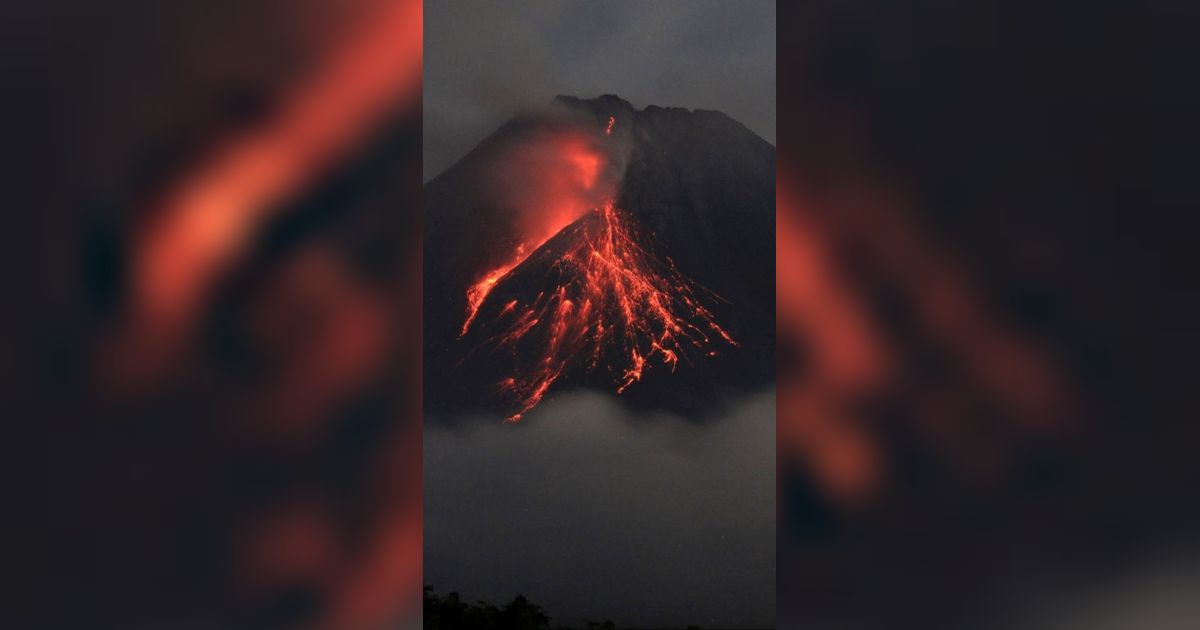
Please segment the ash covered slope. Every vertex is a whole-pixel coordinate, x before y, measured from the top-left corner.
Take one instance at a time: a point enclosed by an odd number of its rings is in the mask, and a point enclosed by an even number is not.
[[[460,339],[468,286],[487,270],[487,262],[515,242],[509,227],[513,210],[485,194],[496,163],[510,146],[542,132],[574,128],[601,135],[611,117],[617,120],[612,134],[622,145],[621,167],[613,194],[615,203],[648,232],[655,255],[672,260],[680,273],[724,300],[704,299],[715,318],[740,344],[735,348],[722,348],[718,356],[671,369],[649,369],[642,380],[620,395],[628,404],[700,414],[714,407],[728,393],[760,387],[774,379],[774,258],[775,148],[732,119],[718,112],[650,106],[640,111],[613,95],[587,100],[559,96],[554,113],[513,119],[426,187],[424,252],[426,407],[437,416],[470,409],[507,413],[511,404],[496,392],[495,384],[527,363],[529,348],[503,353],[488,346],[489,335],[498,333],[485,322],[511,300],[531,301],[557,273],[545,252],[537,251],[498,283],[479,310],[482,324]],[[551,393],[586,386],[612,392],[615,376],[611,369],[567,371],[554,385]],[[542,247],[555,249],[587,220],[585,216]],[[605,356],[603,363],[621,360],[615,356]]]

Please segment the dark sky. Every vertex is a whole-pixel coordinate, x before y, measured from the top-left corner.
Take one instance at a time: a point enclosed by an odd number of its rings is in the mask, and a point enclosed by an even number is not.
[[[514,113],[546,105],[558,93],[589,97],[614,93],[640,107],[652,105],[720,110],[774,144],[776,127],[775,8],[774,0],[641,0],[634,2],[526,1],[489,2],[440,1],[425,4],[424,179],[430,179],[455,162]]]

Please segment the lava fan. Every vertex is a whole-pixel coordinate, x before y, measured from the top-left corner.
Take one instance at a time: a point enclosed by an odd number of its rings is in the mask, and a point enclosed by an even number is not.
[[[465,336],[473,319],[480,317],[477,334],[468,337],[481,345],[464,359],[469,362],[476,353],[508,352],[514,359],[515,372],[499,381],[500,392],[509,397],[516,410],[508,419],[513,422],[539,403],[558,378],[579,371],[608,373],[618,395],[638,382],[654,366],[674,372],[678,367],[719,355],[722,350],[738,344],[717,322],[703,301],[721,298],[699,287],[679,272],[670,258],[655,256],[652,235],[627,213],[616,208],[610,198],[601,208],[594,209],[515,265],[495,270],[468,290],[469,311],[463,328]],[[521,286],[530,280],[509,282],[512,271],[527,266],[538,271],[534,279],[538,286]]]

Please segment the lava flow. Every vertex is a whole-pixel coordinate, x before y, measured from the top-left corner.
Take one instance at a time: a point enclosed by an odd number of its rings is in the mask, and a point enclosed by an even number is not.
[[[467,289],[467,314],[460,332],[460,337],[465,336],[469,330],[472,323],[478,313],[479,308],[488,294],[498,281],[524,260],[526,256],[526,247],[523,243],[515,249],[515,255],[512,260],[490,271],[480,280]]]
[[[584,134],[567,133],[526,145],[506,157],[507,177],[505,183],[516,190],[510,190],[498,200],[521,209],[513,222],[514,235],[518,243],[509,256],[499,261],[468,288],[466,316],[460,331],[460,338],[468,333],[480,307],[497,282],[555,234],[584,214],[604,197],[610,183],[600,181],[607,162],[605,156]],[[611,117],[607,129],[610,133],[616,118]]]
[[[715,345],[737,346],[735,339],[715,321],[713,314],[699,302],[696,285],[677,270],[670,258],[657,258],[648,244],[651,236],[631,215],[614,207],[611,198],[548,241],[545,247],[507,268],[497,270],[467,292],[472,305],[464,330],[477,313],[491,291],[527,261],[546,272],[544,288],[531,300],[514,299],[485,311],[495,316],[488,324],[488,344],[511,350],[514,356],[533,355],[536,359],[517,374],[500,382],[500,391],[514,398],[516,410],[507,420],[514,422],[540,402],[555,381],[576,368],[588,371],[607,369],[613,376],[618,395],[640,380],[655,363],[674,370],[681,360],[687,363],[716,354]]]

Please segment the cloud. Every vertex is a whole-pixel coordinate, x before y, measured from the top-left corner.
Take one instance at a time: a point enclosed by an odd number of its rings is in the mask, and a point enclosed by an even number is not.
[[[586,617],[642,626],[771,627],[775,621],[775,394],[774,389],[745,397],[715,420],[700,425],[666,413],[632,415],[609,396],[592,393],[567,394],[536,409],[519,425],[468,421],[453,426],[427,420],[425,438],[425,580],[442,592],[457,590],[466,598],[505,601],[520,592],[546,607],[557,623],[576,624]]]

